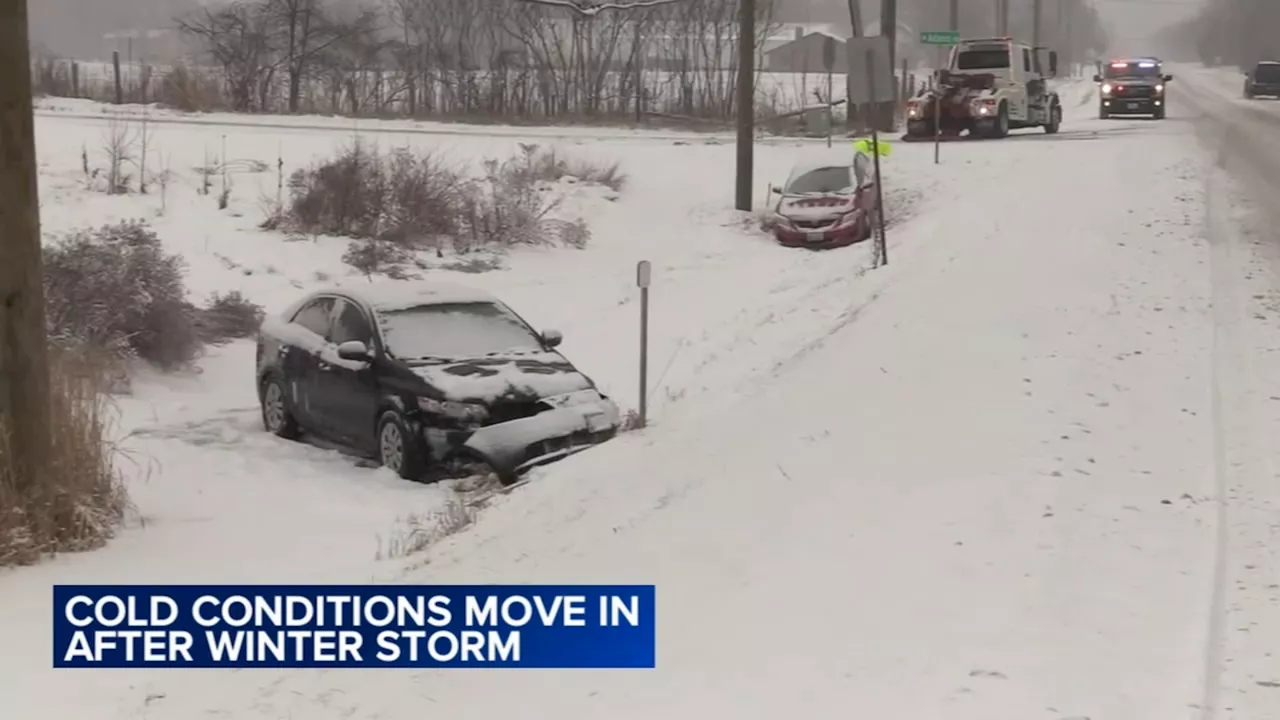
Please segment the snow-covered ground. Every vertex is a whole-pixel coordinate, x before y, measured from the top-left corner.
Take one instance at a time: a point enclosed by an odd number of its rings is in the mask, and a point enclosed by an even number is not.
[[[1274,141],[1280,128],[1280,104],[1266,100],[1251,101],[1240,98],[1243,77],[1222,69],[1178,68],[1191,109],[1203,113],[1202,135],[1216,162],[1204,175],[1212,239],[1216,344],[1222,348],[1215,372],[1220,417],[1218,462],[1220,482],[1230,502],[1221,510],[1216,631],[1218,639],[1215,656],[1225,669],[1217,684],[1209,687],[1220,695],[1221,718],[1267,718],[1280,716],[1280,672],[1274,654],[1280,639],[1280,558],[1276,554],[1277,480],[1280,476],[1280,462],[1273,439],[1280,430],[1280,346],[1275,333],[1280,311],[1280,247],[1276,242],[1280,211],[1273,200],[1280,195],[1280,146]]]
[[[396,518],[437,508],[443,490],[400,482],[322,449],[277,441],[258,430],[247,342],[212,352],[196,377],[144,377],[118,407],[138,474],[130,487],[143,519],[103,550],[0,575],[0,699],[16,718],[176,718],[403,718],[424,712],[476,719],[540,712],[568,717],[826,717],[853,710],[869,717],[1168,719],[1202,703],[1220,627],[1209,621],[1223,583],[1219,542],[1225,437],[1232,431],[1222,398],[1252,397],[1267,376],[1234,375],[1232,390],[1221,388],[1224,369],[1280,342],[1271,324],[1247,320],[1263,291],[1232,281],[1250,271],[1247,251],[1211,253],[1209,238],[1237,240],[1231,219],[1206,222],[1207,156],[1197,147],[1187,113],[1175,101],[1170,121],[1097,120],[1090,82],[1066,88],[1067,125],[1056,138],[1030,130],[1003,142],[949,143],[934,166],[931,146],[897,144],[884,166],[893,215],[887,268],[865,274],[866,248],[813,254],[779,249],[731,207],[733,145],[696,138],[589,138],[560,141],[563,150],[619,161],[631,180],[616,197],[578,185],[571,201],[595,232],[588,249],[517,252],[502,271],[477,275],[429,271],[495,291],[537,324],[566,331],[565,353],[627,406],[635,404],[635,261],[653,260],[653,426],[539,471],[535,481],[481,514],[477,525],[414,557],[395,557]],[[503,674],[455,672],[94,672],[68,679],[49,669],[49,584],[61,582],[369,582],[655,582],[660,590],[658,670],[645,672]],[[196,193],[194,167],[226,143],[228,157],[297,167],[347,139],[350,130],[156,123],[153,144],[177,175],[161,217],[158,196],[114,198],[84,192],[80,153],[100,147],[103,121],[44,115],[38,121],[44,223],[53,232],[123,217],[150,216],[169,247],[186,255],[195,296],[236,289],[275,309],[341,266],[339,240],[291,242],[258,230],[260,193],[274,194],[274,174],[236,174],[230,213]],[[520,136],[439,136],[388,130],[379,143],[439,147],[462,161],[512,152]],[[763,144],[757,155],[758,201],[806,146]],[[1236,532],[1268,534],[1265,518],[1240,514]],[[1225,291],[1244,313],[1222,318]]]

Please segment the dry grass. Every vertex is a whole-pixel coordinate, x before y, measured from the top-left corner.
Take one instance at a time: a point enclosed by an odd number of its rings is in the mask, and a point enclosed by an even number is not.
[[[531,161],[532,169],[536,179],[554,182],[567,177],[574,178],[581,182],[601,185],[620,192],[627,182],[627,176],[621,171],[620,164],[615,161],[596,161],[583,157],[563,153],[553,147],[534,152]]]
[[[40,486],[34,490],[18,490],[7,450],[8,433],[0,423],[0,566],[30,564],[51,553],[81,551],[99,547],[114,535],[129,502],[114,461],[118,452],[111,437],[105,390],[115,370],[98,357],[50,348],[52,448],[50,463],[42,470]]]
[[[450,497],[442,509],[422,515],[411,515],[401,520],[401,527],[392,532],[385,542],[379,542],[378,560],[404,558],[421,552],[440,540],[463,531],[474,523],[476,516],[476,510],[460,498]]]

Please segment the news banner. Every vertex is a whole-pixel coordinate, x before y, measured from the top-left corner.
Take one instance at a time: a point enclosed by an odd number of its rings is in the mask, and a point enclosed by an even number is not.
[[[54,585],[53,652],[54,668],[451,668],[474,667],[531,668],[655,668],[655,588],[651,585],[601,586],[480,585],[476,586],[82,586]]]

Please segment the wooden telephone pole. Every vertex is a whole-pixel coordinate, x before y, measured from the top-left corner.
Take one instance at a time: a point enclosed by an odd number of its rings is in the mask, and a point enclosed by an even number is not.
[[[0,0],[0,421],[9,434],[7,445],[0,452],[10,455],[6,463],[12,468],[19,491],[32,489],[39,485],[39,476],[47,464],[50,445],[49,388],[42,280],[41,253],[30,61],[29,54],[27,0]]]
[[[754,122],[755,20],[756,0],[740,0],[740,10],[738,40],[739,57],[738,62],[736,109],[737,128],[735,202],[736,210],[751,211],[753,204],[754,164]]]

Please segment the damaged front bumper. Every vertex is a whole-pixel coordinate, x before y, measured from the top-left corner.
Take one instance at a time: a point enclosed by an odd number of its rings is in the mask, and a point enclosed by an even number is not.
[[[588,389],[542,399],[551,408],[534,415],[480,428],[470,432],[430,428],[424,429],[428,442],[433,448],[446,447],[436,456],[469,455],[484,461],[505,481],[510,481],[530,468],[558,460],[612,438],[621,424],[621,414],[616,404],[593,389]]]

